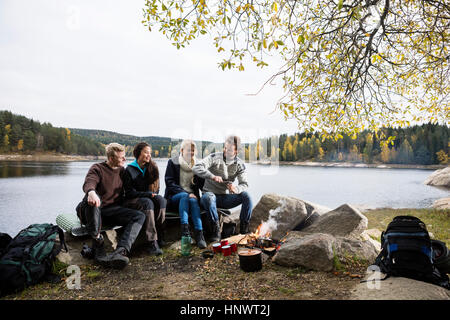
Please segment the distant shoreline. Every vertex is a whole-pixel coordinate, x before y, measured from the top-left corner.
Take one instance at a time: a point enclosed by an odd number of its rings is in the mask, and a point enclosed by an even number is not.
[[[339,162],[328,162],[300,161],[281,161],[277,164],[284,166],[294,166],[317,167],[325,167],[348,168],[367,168],[390,169],[413,169],[436,170],[448,167],[446,165],[441,165],[437,164],[431,165],[407,164],[389,164],[377,163],[371,164],[361,163]],[[255,161],[254,164],[267,165],[271,165],[270,162],[259,161]]]
[[[89,161],[102,160],[106,160],[106,156],[89,156],[73,155],[69,155],[54,153],[37,153],[35,154],[26,155],[24,154],[0,154],[0,161],[25,161],[48,162],[60,162],[81,161]]]
[[[266,165],[297,166],[312,167],[324,167],[347,168],[367,168],[390,169],[413,169],[436,170],[447,167],[447,165],[436,165],[400,164],[387,164],[377,163],[373,164],[342,162],[325,162],[303,161],[280,161],[277,163],[265,161],[252,161],[251,164]],[[83,161],[102,161],[106,160],[106,156],[93,156],[69,155],[54,153],[37,153],[29,155],[21,154],[0,154],[0,161],[25,161],[48,162],[60,162]],[[166,160],[169,158],[153,158],[156,160]],[[131,160],[134,158],[130,158],[126,160]]]

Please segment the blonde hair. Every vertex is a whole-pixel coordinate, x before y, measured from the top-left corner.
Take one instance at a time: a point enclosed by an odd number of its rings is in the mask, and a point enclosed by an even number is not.
[[[182,150],[186,150],[187,149],[191,150],[192,146],[195,154],[197,150],[197,149],[196,145],[194,141],[189,139],[185,139],[187,140],[183,140],[180,147],[180,155],[182,155]],[[195,164],[194,163],[194,159],[191,159],[191,165]]]
[[[192,140],[186,139],[188,140],[183,140],[181,144],[180,151],[181,153],[181,150],[184,150],[189,148],[190,150],[193,145],[194,149],[194,150],[198,150],[197,149],[195,142]]]
[[[106,153],[106,155],[108,159],[111,157],[115,156],[115,152],[125,152],[125,147],[120,144],[116,143],[110,143],[105,147]]]

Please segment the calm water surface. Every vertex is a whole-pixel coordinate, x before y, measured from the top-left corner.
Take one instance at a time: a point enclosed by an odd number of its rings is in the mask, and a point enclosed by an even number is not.
[[[424,185],[423,181],[434,171],[426,170],[410,169],[343,168],[286,166],[273,167],[247,164],[250,191],[255,206],[264,193],[274,193],[295,197],[322,205],[333,209],[345,203],[372,208],[386,207],[399,208],[427,208],[437,199],[450,196],[450,192],[434,187]],[[93,162],[0,162],[0,232],[6,232],[12,236],[22,229],[33,223],[55,223],[56,216],[61,213],[74,213],[76,206],[83,196],[82,186],[86,173]],[[157,160],[161,176],[161,194],[165,190],[164,178],[167,160]]]

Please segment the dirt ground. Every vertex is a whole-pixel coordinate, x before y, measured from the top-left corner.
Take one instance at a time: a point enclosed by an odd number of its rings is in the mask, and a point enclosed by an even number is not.
[[[67,265],[58,271],[63,280],[55,284],[44,283],[28,288],[20,293],[3,297],[3,299],[22,300],[35,299],[56,300],[75,299],[140,300],[145,299],[168,300],[195,300],[199,299],[214,300],[252,299],[261,300],[293,299],[298,300],[324,300],[347,299],[352,288],[357,285],[368,266],[354,261],[347,263],[339,264],[339,271],[327,272],[307,271],[300,268],[288,268],[274,264],[268,256],[264,254],[262,271],[250,273],[240,270],[239,259],[236,254],[227,257],[217,254],[212,258],[207,259],[202,257],[202,250],[195,248],[189,257],[181,256],[178,250],[165,248],[163,256],[149,256],[141,250],[131,256],[129,265],[122,271],[106,269],[90,264],[81,266],[81,289],[68,289],[66,281],[67,277]]]

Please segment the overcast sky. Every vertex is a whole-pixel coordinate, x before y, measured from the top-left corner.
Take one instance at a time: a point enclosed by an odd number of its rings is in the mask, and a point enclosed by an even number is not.
[[[257,96],[253,95],[278,68],[274,64],[262,71],[251,63],[247,63],[245,72],[220,70],[217,65],[222,58],[213,46],[211,37],[206,36],[193,42],[188,48],[178,50],[157,30],[150,32],[141,24],[144,0],[92,0],[88,1],[70,0],[0,0],[0,111],[5,109],[44,122],[50,122],[55,126],[92,129],[99,129],[140,136],[163,136],[177,138],[190,138],[220,142],[228,134],[233,132],[242,136],[244,141],[249,142],[271,134],[292,133],[297,132],[297,122],[285,121],[281,113],[275,109],[277,101],[283,94],[281,81],[265,87]]]

